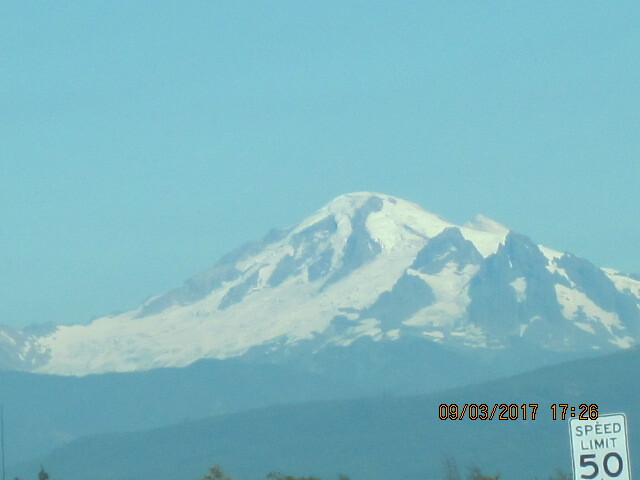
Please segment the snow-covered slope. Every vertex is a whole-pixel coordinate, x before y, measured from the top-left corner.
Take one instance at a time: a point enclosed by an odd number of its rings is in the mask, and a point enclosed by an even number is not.
[[[555,351],[609,350],[634,345],[640,337],[640,281],[616,271],[599,269],[581,258],[547,249],[483,216],[463,226],[456,226],[410,202],[382,194],[363,192],[340,196],[294,227],[277,231],[222,258],[214,268],[187,281],[182,287],[154,298],[137,309],[117,316],[100,318],[85,326],[60,326],[52,332],[29,340],[30,350],[46,352],[23,363],[22,368],[40,372],[73,375],[187,365],[199,359],[236,357],[258,346],[264,351],[282,352],[294,346],[317,351],[330,345],[348,346],[361,336],[387,343],[407,335],[464,349],[511,348],[524,344]]]

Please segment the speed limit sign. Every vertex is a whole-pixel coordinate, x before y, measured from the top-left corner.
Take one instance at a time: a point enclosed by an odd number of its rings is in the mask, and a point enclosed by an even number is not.
[[[627,425],[625,413],[601,415],[595,420],[583,420],[572,418],[569,423],[573,461],[574,480],[631,480],[631,475],[628,449]]]

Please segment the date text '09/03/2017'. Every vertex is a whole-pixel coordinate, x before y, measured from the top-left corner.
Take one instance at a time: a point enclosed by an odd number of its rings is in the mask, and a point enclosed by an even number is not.
[[[487,404],[466,404],[460,405],[454,403],[450,404],[441,404],[439,407],[439,418],[442,420],[461,420],[465,419],[474,420],[536,420],[539,406],[540,405],[535,403],[525,404],[494,404],[491,406]],[[565,420],[569,418],[576,418],[582,420],[596,420],[598,417],[598,404],[580,404],[577,408],[567,404],[553,404],[550,406],[552,420]]]

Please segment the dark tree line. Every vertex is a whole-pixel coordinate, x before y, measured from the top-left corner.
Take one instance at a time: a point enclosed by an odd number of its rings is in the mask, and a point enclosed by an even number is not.
[[[218,465],[210,468],[208,473],[203,477],[198,480],[234,480],[224,473],[222,469]],[[269,480],[321,480],[320,478],[311,476],[305,477],[296,477],[288,475],[283,474],[278,472],[271,472],[265,477]],[[339,475],[338,480],[349,480],[348,476]]]
[[[443,480],[463,480],[454,459],[445,455],[443,462]],[[477,467],[470,467],[468,475],[464,479],[465,480],[502,480],[501,474],[492,475],[488,475],[484,473]],[[234,480],[225,474],[219,466],[210,467],[208,474],[198,480]],[[312,476],[297,477],[273,472],[266,476],[266,480],[321,480],[320,478]],[[571,480],[570,476],[558,470],[555,475],[547,480]],[[339,475],[337,480],[351,480],[346,475]],[[402,479],[392,479],[396,480]]]
[[[443,480],[463,480],[456,463],[452,457],[444,456],[442,464],[443,476]],[[468,474],[464,480],[501,480],[501,474],[493,475],[493,476],[484,474],[478,467],[471,467]],[[235,480],[228,476],[218,465],[210,468],[206,475],[198,480]],[[271,472],[266,475],[266,480],[323,480],[318,477],[310,476],[297,477],[276,472]],[[549,478],[549,480],[571,480],[570,476],[558,470],[555,475]],[[50,480],[49,475],[42,466],[38,476],[38,480]],[[348,476],[340,474],[337,480],[350,480]],[[14,480],[21,480],[15,476]]]

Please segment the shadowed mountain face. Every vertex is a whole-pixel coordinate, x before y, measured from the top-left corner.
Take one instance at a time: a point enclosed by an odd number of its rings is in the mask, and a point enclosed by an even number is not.
[[[186,281],[184,286],[154,298],[134,311],[93,321],[90,325],[62,326],[41,334],[5,329],[0,332],[0,364],[1,368],[68,375],[146,370],[161,367],[183,367],[200,359],[251,358],[259,362],[258,351],[272,359],[297,351],[312,355],[331,348],[348,348],[357,340],[366,338],[381,345],[407,337],[464,351],[516,349],[538,350],[543,357],[551,352],[584,355],[607,352],[637,344],[640,333],[640,282],[634,277],[594,266],[586,260],[553,251],[484,217],[464,226],[456,226],[411,203],[382,194],[358,193],[341,196],[292,228],[278,230],[223,257],[214,268]]]

